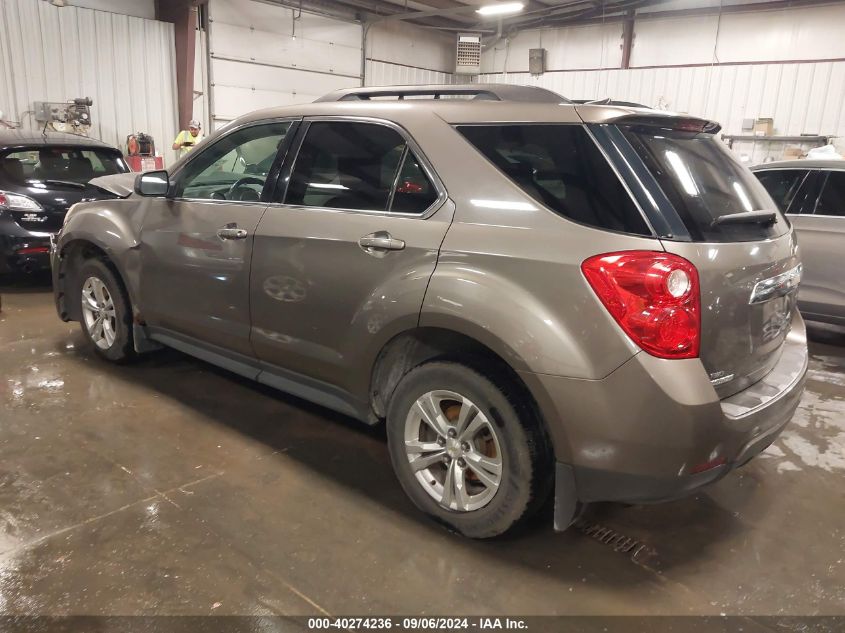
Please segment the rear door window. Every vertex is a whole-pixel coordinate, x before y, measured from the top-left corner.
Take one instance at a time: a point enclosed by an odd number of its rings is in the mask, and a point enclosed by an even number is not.
[[[816,215],[839,216],[845,216],[845,172],[832,171],[827,174],[827,179],[823,186],[815,211]]]
[[[392,201],[390,205],[390,212],[397,213],[409,213],[418,214],[423,212],[431,206],[437,200],[438,194],[431,182],[426,175],[419,161],[410,149],[406,149],[404,158],[400,167]]]
[[[621,130],[657,181],[664,194],[670,201],[695,241],[716,242],[752,241],[777,237],[788,231],[788,225],[764,187],[745,166],[740,163],[723,143],[707,132],[673,129],[657,125],[643,124],[639,125],[619,125]],[[718,219],[724,216],[752,211],[774,211],[779,221],[772,225],[745,223],[717,223]]]
[[[313,121],[309,126],[295,160],[284,200],[285,204],[327,208],[421,214],[437,200],[438,193],[404,138],[398,131],[386,125],[345,121]]]
[[[808,170],[796,169],[774,169],[755,172],[755,174],[783,213],[796,213],[798,209],[789,209],[791,205],[808,174]]]
[[[498,124],[494,125],[462,125],[457,127],[459,132],[506,176],[530,196],[553,211],[578,223],[609,230],[648,236],[652,234],[641,213],[601,152],[582,126],[561,124]]]

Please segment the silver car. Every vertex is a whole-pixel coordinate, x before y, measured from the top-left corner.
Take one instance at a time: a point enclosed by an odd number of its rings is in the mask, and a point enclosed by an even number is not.
[[[351,89],[331,94],[313,104],[264,110],[241,117],[210,137],[169,171],[95,181],[120,199],[74,205],[54,246],[53,265],[57,310],[63,320],[77,320],[98,355],[121,363],[164,344],[371,424],[386,423],[390,456],[399,481],[416,507],[468,537],[493,537],[523,523],[554,495],[556,528],[566,528],[589,501],[652,501],[674,498],[720,478],[766,448],[791,419],[802,393],[808,357],[803,323],[794,303],[801,265],[792,229],[758,181],[714,137],[718,124],[624,105],[573,104],[545,89],[478,85]]]
[[[843,278],[845,235],[845,160],[798,160],[767,163],[751,168],[781,209],[786,214],[796,230],[801,247],[804,276],[799,295],[799,307],[806,319],[845,327],[845,282]]]

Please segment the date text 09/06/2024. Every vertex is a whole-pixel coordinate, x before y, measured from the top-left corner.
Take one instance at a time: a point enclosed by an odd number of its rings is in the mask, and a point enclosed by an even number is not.
[[[481,617],[473,618],[451,617],[407,617],[400,619],[385,617],[345,617],[332,618],[308,618],[308,630],[333,629],[356,630],[389,630],[393,629],[410,631],[419,630],[520,630],[528,629],[525,620],[515,618]]]

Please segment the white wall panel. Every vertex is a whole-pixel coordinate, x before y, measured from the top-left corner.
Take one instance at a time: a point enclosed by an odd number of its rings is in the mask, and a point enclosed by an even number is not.
[[[104,11],[149,19],[155,19],[155,0],[69,0],[68,5],[78,7]]]
[[[635,23],[635,39],[632,49],[631,66],[678,65],[700,63],[708,63],[712,61],[719,19],[717,15],[681,18],[640,20]]]
[[[360,24],[293,10],[253,0],[211,0],[209,4],[209,53],[211,62],[210,81],[212,127],[259,108],[307,102],[335,89],[358,86],[362,84],[362,29]]]
[[[632,51],[631,66],[675,65],[717,62],[721,63],[767,61],[783,61],[845,58],[845,40],[841,35],[845,17],[845,4],[786,10],[728,14],[692,17],[639,20],[635,26],[636,38]]]
[[[536,78],[526,73],[504,73],[481,75],[480,81],[542,86],[574,99],[591,99],[607,97],[641,103],[651,107],[688,113],[720,121],[725,133],[742,134],[742,119],[749,118],[770,117],[774,119],[775,135],[827,134],[845,137],[845,61],[780,64],[726,65],[720,66],[560,72],[548,72]]]
[[[367,60],[365,74],[367,86],[406,85],[433,84],[449,84],[456,83],[455,74],[377,61]]]
[[[685,65],[845,59],[845,39],[842,35],[845,22],[845,1],[832,5],[717,15],[680,17],[636,20],[630,67],[677,66]],[[528,48],[547,48],[547,70],[570,70],[621,67],[622,22],[614,22],[609,24],[522,31],[497,43],[482,55],[482,72],[527,72]]]
[[[296,69],[284,68],[224,60],[215,60],[214,77],[215,89],[214,98],[215,118],[220,121],[228,121],[243,113],[262,108],[311,102],[328,92],[335,89],[359,86],[361,82],[356,78],[334,76]]]
[[[211,54],[216,59],[226,59],[295,68],[356,77],[360,77],[361,65],[361,55],[360,40],[358,46],[347,46],[320,39],[312,39],[299,35],[295,38],[268,31],[262,31],[243,26],[230,25],[215,19],[212,31],[212,43]]]
[[[845,2],[822,6],[717,15],[636,20],[630,71],[614,68],[621,65],[621,23],[527,31],[500,41],[483,53],[481,82],[499,81],[544,86],[572,98],[611,98],[639,102],[652,107],[696,114],[720,121],[726,133],[741,134],[743,118],[773,117],[776,135],[823,134],[845,136],[845,38],[841,37],[845,16]],[[547,72],[537,78],[527,74],[527,50],[532,47],[547,48]],[[751,4],[751,0],[725,1],[725,4]],[[682,0],[673,8],[689,8],[687,0]],[[844,138],[834,141],[845,151]]]
[[[87,96],[93,98],[91,136],[122,148],[128,134],[141,131],[154,135],[159,150],[169,161],[174,158],[170,145],[177,132],[174,45],[174,32],[171,24],[106,12],[74,7],[58,8],[40,0],[1,0],[0,5],[0,108],[8,118],[31,130],[38,127],[31,114],[33,101],[62,101]]]
[[[375,24],[368,29],[366,39],[367,58],[374,61],[389,63],[445,73],[454,73],[455,63],[456,33],[449,34],[412,26],[399,21],[389,21]]]
[[[482,72],[528,72],[529,48],[545,48],[547,52],[546,67],[550,69],[587,69],[613,67],[621,65],[621,44],[622,28],[621,22],[612,24],[522,31],[510,37],[499,41],[485,51],[482,56]]]

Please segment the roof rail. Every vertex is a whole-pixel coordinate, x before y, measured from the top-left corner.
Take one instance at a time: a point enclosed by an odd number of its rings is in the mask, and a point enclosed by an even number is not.
[[[453,96],[469,96],[477,100],[546,103],[571,103],[568,99],[549,90],[540,87],[505,84],[458,84],[454,85],[419,85],[352,88],[337,90],[318,98],[315,102],[360,101],[381,97],[395,97],[399,100],[409,97],[429,97],[435,99]]]

